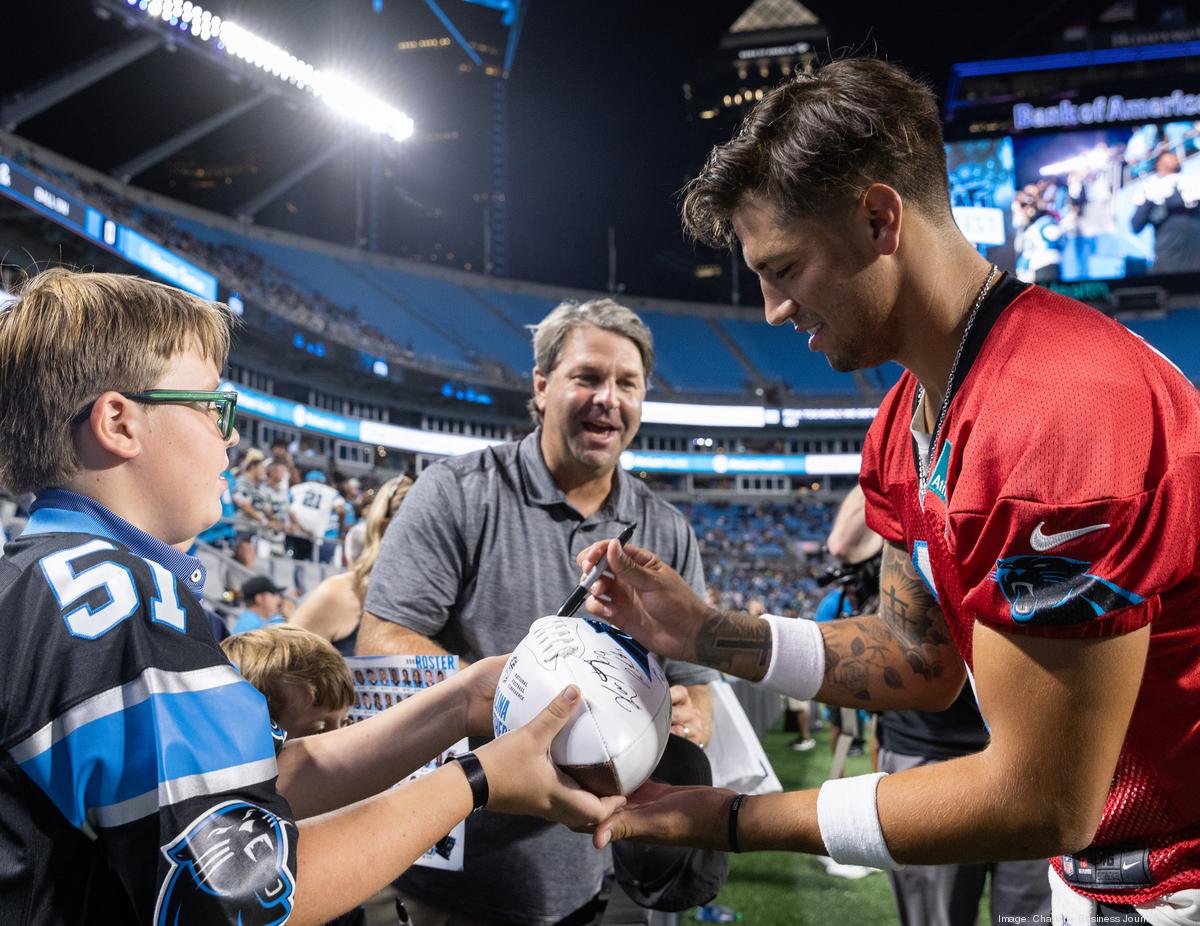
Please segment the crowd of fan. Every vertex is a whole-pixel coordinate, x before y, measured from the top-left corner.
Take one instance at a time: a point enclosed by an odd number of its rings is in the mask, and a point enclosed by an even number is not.
[[[377,491],[377,480],[340,474],[307,444],[296,447],[280,441],[267,450],[247,449],[225,475],[229,484],[222,520],[199,539],[228,553],[249,573],[264,573],[268,557],[287,557],[343,566],[353,561],[361,547],[365,512]],[[826,561],[820,548],[831,527],[835,504],[811,499],[765,504],[716,503],[682,504],[678,506],[690,520],[699,540],[710,599],[717,607],[811,617],[823,593],[816,580]],[[310,492],[319,493],[321,526],[304,517],[304,502]],[[238,583],[229,588],[228,604],[241,604]]]
[[[807,498],[785,503],[740,504],[695,503],[678,505],[689,519],[699,539],[711,601],[719,607],[741,610],[760,609],[781,615],[811,616],[823,593],[814,578],[823,565],[822,545],[830,530],[836,504]]]
[[[339,342],[390,360],[411,361],[416,357],[411,347],[403,346],[360,318],[355,307],[342,306],[322,293],[301,288],[285,271],[268,263],[261,255],[227,244],[215,244],[199,240],[167,218],[119,195],[104,184],[81,178],[45,163],[23,151],[13,152],[14,160],[45,176],[52,178],[65,189],[98,206],[112,218],[145,234],[165,247],[186,257],[217,277],[231,289],[269,308],[271,312]]]

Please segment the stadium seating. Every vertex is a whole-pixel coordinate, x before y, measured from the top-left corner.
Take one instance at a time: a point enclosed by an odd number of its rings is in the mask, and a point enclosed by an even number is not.
[[[436,327],[449,338],[469,349],[469,356],[497,358],[514,371],[528,370],[530,365],[529,335],[516,323],[487,303],[475,297],[474,293],[454,283],[401,270],[360,264],[359,273],[431,327]],[[342,262],[349,268],[351,262]],[[380,321],[369,319],[378,325]]]
[[[707,584],[719,607],[745,609],[756,599],[771,613],[801,616],[810,614],[822,595],[812,571],[822,565],[800,550],[804,542],[823,542],[831,527],[835,508],[833,504],[807,499],[798,499],[786,504],[695,503],[678,506],[688,517],[699,540]]]
[[[654,333],[658,368],[662,379],[674,389],[719,394],[735,394],[744,392],[749,373],[727,349],[702,317],[674,315],[644,309],[638,312]]]

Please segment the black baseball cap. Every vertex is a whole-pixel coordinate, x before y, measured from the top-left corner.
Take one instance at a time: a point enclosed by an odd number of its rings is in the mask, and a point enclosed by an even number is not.
[[[278,587],[267,576],[257,575],[246,580],[241,587],[242,599],[247,602],[252,601],[256,595],[267,592],[278,594],[283,594],[284,590]]]

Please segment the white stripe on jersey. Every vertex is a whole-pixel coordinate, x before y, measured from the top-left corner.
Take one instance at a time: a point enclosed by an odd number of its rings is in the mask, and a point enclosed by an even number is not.
[[[133,680],[123,685],[109,689],[91,697],[65,712],[13,747],[10,752],[15,762],[22,764],[45,751],[72,732],[88,723],[137,705],[153,695],[204,691],[233,684],[245,684],[241,675],[231,665],[227,664],[183,672],[171,672],[151,667]]]
[[[156,789],[115,804],[94,808],[89,815],[100,827],[113,827],[125,824],[158,812],[160,808],[194,797],[234,790],[255,785],[273,778],[278,774],[276,759],[270,758],[209,772],[186,776],[160,783]]]

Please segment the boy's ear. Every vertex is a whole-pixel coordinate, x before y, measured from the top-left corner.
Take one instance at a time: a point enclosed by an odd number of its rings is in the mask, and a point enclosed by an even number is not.
[[[145,420],[142,406],[113,390],[102,394],[93,404],[90,416],[81,433],[84,440],[90,438],[94,445],[104,452],[125,460],[133,459],[141,453],[141,433]]]

